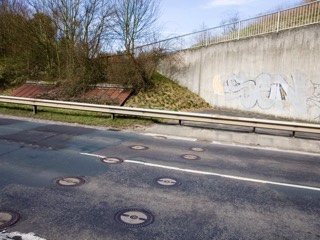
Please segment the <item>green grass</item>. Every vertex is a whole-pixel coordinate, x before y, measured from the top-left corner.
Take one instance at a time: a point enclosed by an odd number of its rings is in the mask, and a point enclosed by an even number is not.
[[[33,114],[33,110],[31,106],[27,106],[14,104],[0,103],[0,114],[38,119],[57,121],[70,123],[74,123],[87,125],[94,126],[101,126],[118,128],[122,128],[131,127],[137,125],[146,125],[151,124],[158,121],[155,119],[146,119],[124,116],[118,116],[114,119],[112,119],[110,114],[97,113],[84,111],[70,110],[65,110],[52,108],[42,107],[38,107],[38,111],[37,114]]]
[[[171,80],[165,77],[158,73],[155,73],[151,81],[151,88],[141,91],[135,96],[131,97],[126,103],[125,106],[130,107],[134,107],[152,109],[170,110],[177,111],[188,111],[196,109],[206,108],[210,106],[201,98],[187,89],[183,87]]]

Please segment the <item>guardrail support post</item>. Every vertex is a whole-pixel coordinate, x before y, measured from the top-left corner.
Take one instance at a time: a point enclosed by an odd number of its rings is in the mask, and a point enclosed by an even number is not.
[[[115,118],[115,114],[113,113],[111,113],[111,119],[114,120]]]
[[[179,120],[179,125],[182,126],[182,120]]]
[[[37,114],[37,106],[35,104],[33,107],[33,114]]]

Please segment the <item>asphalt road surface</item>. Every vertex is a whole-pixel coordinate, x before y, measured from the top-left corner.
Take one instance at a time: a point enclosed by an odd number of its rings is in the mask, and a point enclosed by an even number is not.
[[[0,125],[0,228],[6,228],[6,232],[0,233],[0,239],[92,240],[97,239],[123,240],[130,239],[179,239],[183,240],[242,239],[295,239],[320,240],[320,156],[286,152],[262,150],[215,144],[204,142],[172,139],[154,135],[145,135],[124,131],[101,130],[97,129],[12,119],[1,117]]]

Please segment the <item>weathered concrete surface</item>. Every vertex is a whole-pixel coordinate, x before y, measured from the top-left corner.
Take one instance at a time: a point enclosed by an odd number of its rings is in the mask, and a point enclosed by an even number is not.
[[[315,25],[247,39],[218,44],[197,49],[183,51],[179,53],[184,65],[183,71],[169,76],[203,98],[212,106],[225,109],[233,109],[264,114],[291,119],[320,122],[320,63],[319,59],[320,53],[320,24]],[[163,74],[168,76],[171,67],[163,63],[159,70]]]

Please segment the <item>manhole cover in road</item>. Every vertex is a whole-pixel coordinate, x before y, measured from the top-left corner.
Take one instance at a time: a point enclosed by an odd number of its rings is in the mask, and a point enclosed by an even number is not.
[[[141,145],[134,145],[129,147],[132,149],[135,150],[147,150],[148,148],[148,147]]]
[[[205,149],[198,147],[194,147],[190,148],[191,151],[198,152],[204,152],[205,150]]]
[[[101,162],[109,164],[118,164],[123,162],[123,160],[119,158],[113,157],[105,157],[107,158],[103,158],[102,157]]]
[[[17,213],[12,211],[6,210],[0,210],[0,230],[4,229],[14,224],[19,221],[20,217],[20,214]]]
[[[181,184],[178,180],[170,177],[162,177],[154,179],[154,182],[159,185],[169,187],[177,186]]]
[[[81,177],[73,176],[69,176],[65,177],[61,177],[55,180],[56,183],[61,186],[70,187],[74,187],[79,186],[85,183],[85,179]]]
[[[119,223],[128,227],[144,227],[149,225],[153,223],[154,219],[154,218],[153,214],[147,211],[139,209],[131,208],[133,209],[125,209],[120,211],[116,213],[115,217],[115,221]]]
[[[184,159],[189,160],[199,160],[200,158],[201,157],[191,154],[187,154],[180,156]]]

